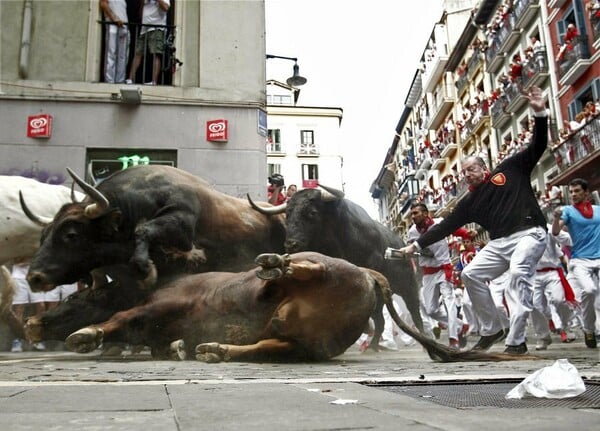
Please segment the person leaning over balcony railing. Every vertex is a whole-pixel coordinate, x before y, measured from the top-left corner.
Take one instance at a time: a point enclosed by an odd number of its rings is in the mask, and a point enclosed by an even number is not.
[[[126,82],[130,84],[134,82],[135,76],[144,56],[147,50],[153,56],[152,81],[146,84],[153,85],[157,84],[161,68],[161,58],[164,53],[165,45],[165,33],[167,21],[167,13],[170,7],[170,0],[144,0],[142,6],[142,26],[136,42],[135,54],[130,71],[129,78]],[[164,27],[150,27],[143,25],[162,26]]]
[[[547,148],[548,138],[548,120],[545,100],[539,87],[531,87],[525,95],[535,116],[534,139],[524,151],[506,159],[490,172],[482,158],[470,156],[463,161],[462,170],[470,191],[444,220],[427,231],[412,244],[400,249],[400,254],[411,254],[449,235],[459,227],[471,222],[477,223],[489,232],[491,240],[462,273],[462,278],[472,300],[475,312],[481,323],[480,333],[481,337],[473,349],[486,350],[506,336],[498,310],[491,295],[487,282],[498,277],[509,269],[510,273],[512,296],[519,299],[511,311],[510,330],[507,336],[505,353],[519,355],[527,353],[525,338],[527,319],[532,308],[532,290],[537,262],[544,252],[546,241],[546,220],[537,202],[531,183],[531,173]]]

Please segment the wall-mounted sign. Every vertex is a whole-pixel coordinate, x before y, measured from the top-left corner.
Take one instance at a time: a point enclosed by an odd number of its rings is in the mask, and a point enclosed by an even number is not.
[[[268,133],[267,117],[267,113],[264,111],[259,109],[258,112],[258,133],[261,135],[266,137]]]
[[[224,119],[218,119],[216,120],[211,120],[207,121],[206,126],[206,140],[212,142],[228,142],[228,121]]]
[[[39,114],[41,115],[29,116],[27,122],[27,137],[34,138],[50,138],[52,131],[52,116],[48,114]]]

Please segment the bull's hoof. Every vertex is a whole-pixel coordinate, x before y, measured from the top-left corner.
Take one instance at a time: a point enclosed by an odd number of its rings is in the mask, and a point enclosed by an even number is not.
[[[230,358],[228,354],[228,348],[217,343],[204,343],[196,346],[195,353],[196,351],[196,359],[208,363],[217,363],[223,361],[228,361]]]
[[[186,359],[186,354],[184,341],[180,339],[172,342],[169,347],[169,354],[168,352],[169,359],[173,360],[182,361]]]
[[[282,269],[278,268],[269,268],[267,269],[263,268],[261,269],[257,269],[256,272],[256,276],[261,279],[266,280],[273,280],[278,279],[283,277],[284,273]]]
[[[93,351],[102,343],[104,332],[102,329],[93,327],[88,327],[79,330],[68,336],[65,342],[65,346],[70,350],[77,353],[87,353]]]
[[[103,357],[118,357],[122,356],[124,350],[125,350],[124,346],[122,346],[118,344],[112,344],[108,345],[104,345],[103,348],[101,355]]]
[[[284,256],[278,254],[270,253],[263,253],[255,258],[255,263],[265,268],[272,268],[279,267],[283,266],[284,262]]]

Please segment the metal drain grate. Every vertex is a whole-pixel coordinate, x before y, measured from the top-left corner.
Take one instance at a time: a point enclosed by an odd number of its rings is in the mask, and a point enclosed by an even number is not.
[[[539,408],[558,407],[578,409],[583,408],[600,408],[600,381],[592,381],[584,380],[586,387],[586,391],[577,397],[562,399],[552,399],[528,397],[518,400],[508,400],[504,398],[507,393],[522,380],[508,381],[499,381],[448,383],[438,383],[434,384],[420,383],[398,385],[394,384],[369,384],[368,386],[449,407],[458,408],[490,407],[503,408]]]

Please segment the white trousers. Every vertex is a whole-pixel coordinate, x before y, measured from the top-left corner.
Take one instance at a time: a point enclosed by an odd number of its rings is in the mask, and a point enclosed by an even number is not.
[[[128,58],[130,39],[130,35],[126,26],[120,27],[116,25],[107,25],[106,37],[105,74],[105,82],[110,83],[123,83],[126,78],[126,70]]]
[[[535,332],[539,337],[543,337],[549,334],[548,320],[552,317],[552,311],[549,305],[553,305],[560,321],[554,321],[556,329],[567,329],[568,322],[573,318],[573,310],[566,301],[563,287],[559,275],[557,271],[548,271],[546,272],[536,272],[533,298],[534,308],[540,312],[542,316],[538,315],[532,315],[532,322]]]
[[[595,303],[596,297],[599,293],[600,259],[593,259],[573,258],[569,263],[569,273],[567,278],[574,291],[576,299],[580,303],[583,325],[583,331],[587,333],[594,333],[596,326],[596,314]]]
[[[463,271],[461,275],[464,284],[469,293],[473,305],[473,309],[480,323],[480,334],[485,336],[492,335],[503,329],[502,322],[497,308],[493,300],[487,283],[501,275],[506,271],[510,269],[510,283],[505,293],[510,312],[510,330],[506,340],[506,345],[518,345],[525,341],[525,334],[528,316],[533,306],[533,285],[536,266],[545,249],[547,233],[542,227],[533,227],[515,233],[509,236],[492,240],[480,251]]]
[[[463,322],[458,318],[453,285],[446,279],[444,270],[441,270],[433,274],[423,275],[423,280],[422,299],[425,312],[429,317],[445,324],[448,326],[448,334],[449,338],[458,339],[458,334],[462,328]],[[446,309],[445,314],[440,305],[440,296]]]

